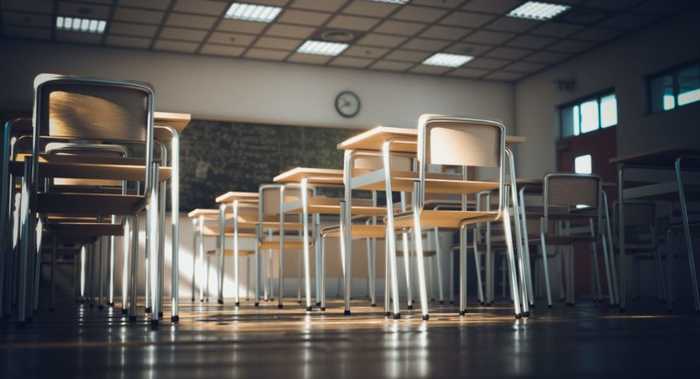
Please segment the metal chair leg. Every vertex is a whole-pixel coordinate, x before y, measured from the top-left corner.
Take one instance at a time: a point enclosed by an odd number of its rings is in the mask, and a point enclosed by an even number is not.
[[[440,304],[444,304],[444,285],[442,263],[443,263],[440,244],[439,231],[436,227],[434,233],[436,253],[435,257],[436,257],[437,274],[438,288],[438,299]]]
[[[510,275],[510,283],[514,306],[514,312],[516,318],[521,316],[521,311],[519,295],[520,295],[518,284],[516,267],[511,229],[509,212],[506,206],[503,211],[503,222],[506,246],[507,248],[507,256]]]
[[[682,170],[681,171],[682,157],[675,160],[675,173],[680,203],[683,226],[683,230],[688,257],[691,283],[693,294],[695,310],[700,313],[700,289],[698,285],[697,273],[695,263],[694,247],[689,225],[688,207],[686,198],[685,189],[683,185]]]
[[[131,266],[130,283],[129,287],[130,291],[129,313],[129,319],[133,322],[136,318],[137,296],[137,279],[139,255],[139,229],[138,216],[131,216],[131,236],[130,240],[131,246],[131,251],[129,259]]]

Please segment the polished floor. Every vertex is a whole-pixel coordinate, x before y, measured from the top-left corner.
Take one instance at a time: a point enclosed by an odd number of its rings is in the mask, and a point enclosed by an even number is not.
[[[7,320],[0,324],[0,378],[200,378],[361,378],[388,377],[392,378],[521,377],[543,378],[588,377],[697,377],[700,367],[698,344],[700,337],[700,318],[694,314],[667,314],[659,305],[631,310],[624,314],[600,304],[582,303],[572,308],[557,305],[551,310],[537,308],[529,319],[515,320],[507,306],[477,307],[465,317],[456,316],[448,305],[435,311],[428,322],[423,322],[415,312],[398,320],[384,319],[381,308],[363,307],[359,301],[352,317],[343,317],[341,303],[335,303],[325,314],[315,311],[308,315],[291,301],[281,313],[273,303],[257,309],[245,304],[238,312],[229,305],[185,304],[179,325],[164,323],[155,331],[145,322],[127,323],[119,313],[65,302],[55,313],[42,312],[28,325],[21,328]]]

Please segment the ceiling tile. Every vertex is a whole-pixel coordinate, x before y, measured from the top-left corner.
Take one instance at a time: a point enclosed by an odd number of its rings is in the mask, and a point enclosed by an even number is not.
[[[207,44],[202,47],[200,53],[202,54],[222,56],[237,57],[241,55],[245,50],[245,48],[236,46],[232,46],[212,44]]]
[[[17,12],[2,12],[2,21],[4,25],[11,25],[29,27],[34,27],[53,28],[53,19],[50,15],[42,14],[16,13]]]
[[[480,45],[476,44],[466,43],[456,43],[446,48],[445,51],[450,53],[463,54],[471,56],[476,56],[481,55],[487,51],[492,50],[493,46]]]
[[[50,39],[52,35],[51,29],[28,28],[26,27],[13,26],[7,25],[3,25],[3,34],[7,36],[19,38],[40,39]]]
[[[489,72],[489,70],[469,68],[460,68],[453,71],[448,74],[450,76],[454,76],[468,78],[477,78],[481,77]]]
[[[508,60],[485,58],[476,58],[466,64],[467,68],[490,69],[495,69],[500,68],[512,62]]]
[[[245,0],[245,2],[249,3],[266,5],[279,6],[283,6],[287,5],[290,1],[291,0]]]
[[[550,52],[548,51],[541,51],[527,57],[523,60],[527,61],[540,63],[551,64],[560,62],[570,57],[570,54]]]
[[[408,21],[412,21],[430,23],[437,21],[441,17],[448,11],[435,8],[424,7],[418,6],[406,5],[391,17],[393,18]]]
[[[275,36],[287,37],[292,38],[306,38],[314,32],[315,28],[311,27],[282,24],[275,23],[270,26],[266,31],[266,35]]]
[[[378,62],[371,66],[372,69],[380,70],[393,71],[404,71],[413,66],[413,63],[388,61],[383,60]]]
[[[45,13],[52,13],[53,11],[52,7],[48,7],[45,0],[4,0],[1,4],[3,10],[10,10],[30,12]]]
[[[539,63],[525,62],[516,62],[503,68],[504,70],[512,72],[516,72],[531,73],[544,69],[548,65]]]
[[[495,21],[485,26],[485,28],[498,31],[515,32],[515,33],[522,32],[532,28],[539,23],[535,21],[522,19],[510,17],[501,17]]]
[[[194,53],[199,45],[197,43],[180,41],[157,40],[154,45],[154,49],[158,50],[178,52],[189,53]]]
[[[416,34],[427,26],[424,24],[392,20],[386,20],[376,28],[375,27],[374,32],[392,34],[396,34],[406,36],[412,36]]]
[[[504,14],[510,11],[520,5],[522,1],[516,0],[470,0],[463,8],[463,9],[475,11],[499,14]]]
[[[219,32],[213,32],[210,36],[207,42],[211,43],[237,46],[242,47],[247,47],[254,41],[256,37],[252,35],[244,34],[229,33]]]
[[[450,44],[450,42],[446,41],[430,39],[415,38],[410,40],[402,46],[402,48],[409,49],[425,51],[431,51],[431,52],[440,50]]]
[[[57,15],[72,16],[102,19],[108,19],[110,15],[111,7],[109,6],[84,3],[78,3],[62,1],[58,3]]]
[[[370,18],[364,17],[348,16],[344,15],[336,15],[327,25],[328,27],[341,29],[352,30],[366,31],[370,29],[380,21],[379,19]]]
[[[639,0],[617,0],[613,1],[607,0],[587,0],[585,4],[586,7],[599,8],[610,10],[624,10],[630,7],[639,3]]]
[[[166,24],[172,26],[178,26],[194,28],[206,29],[210,29],[217,20],[217,17],[193,15],[178,13],[170,13],[167,18]]]
[[[222,15],[229,6],[228,2],[201,0],[177,0],[173,9],[176,11],[184,13],[190,13],[219,16]]]
[[[529,32],[532,34],[562,38],[563,38],[582,29],[584,26],[562,23],[547,22]]]
[[[372,46],[387,47],[395,47],[399,45],[407,39],[403,37],[392,36],[372,33],[369,33],[357,42],[357,44],[362,45]]]
[[[142,37],[147,37],[152,38],[156,33],[159,27],[155,25],[139,24],[116,22],[111,22],[109,25],[109,33],[112,34]]]
[[[592,47],[594,43],[589,41],[563,40],[553,45],[547,47],[547,50],[556,52],[571,53],[578,53],[586,50]]]
[[[199,42],[203,41],[207,34],[207,31],[201,30],[197,30],[180,28],[168,27],[164,27],[160,33],[159,38],[167,39],[188,41],[195,42]]]
[[[150,0],[146,1],[142,0],[119,0],[119,4],[122,6],[131,6],[151,9],[166,10],[171,3],[171,0]]]
[[[245,21],[237,20],[232,20],[227,19],[221,20],[218,25],[217,30],[222,31],[237,32],[255,34],[262,32],[267,24],[262,23]]]
[[[56,31],[56,40],[63,42],[81,43],[90,44],[96,44],[100,43],[102,39],[102,35],[90,33],[73,32],[63,31]]]
[[[453,68],[436,66],[424,65],[419,65],[410,70],[410,72],[416,73],[436,75],[441,75],[451,70]]]
[[[498,47],[486,54],[487,57],[507,59],[517,60],[533,52],[532,50],[528,50],[515,48],[505,47]]]
[[[287,39],[271,37],[260,37],[255,43],[254,47],[257,48],[275,49],[284,50],[295,50],[302,42],[301,40]]]
[[[600,25],[611,28],[627,30],[638,29],[648,25],[658,19],[658,15],[646,13],[623,13],[605,21]]]
[[[411,3],[415,5],[423,5],[450,9],[454,8],[464,2],[464,0],[412,0]]]
[[[328,63],[333,57],[313,54],[308,54],[294,53],[287,61],[299,63],[316,64],[322,65]]]
[[[347,0],[321,0],[323,1],[315,0],[296,0],[291,3],[290,7],[314,10],[330,12],[334,12],[341,8]]]
[[[374,47],[360,46],[354,45],[345,50],[343,53],[344,56],[348,56],[369,58],[373,58],[373,59],[381,57],[387,53],[389,49]]]
[[[159,11],[144,10],[132,8],[121,7],[117,7],[115,11],[114,18],[116,20],[134,22],[155,24],[159,24],[163,18],[164,13]]]
[[[346,14],[376,17],[385,17],[398,8],[398,6],[394,4],[375,2],[364,0],[355,0],[341,12]]]
[[[451,40],[457,40],[462,38],[472,30],[467,29],[452,27],[436,25],[429,28],[421,34],[421,37],[438,39]]]
[[[534,49],[539,49],[543,47],[552,43],[558,39],[554,38],[529,35],[521,35],[508,42],[508,46],[520,47]]]
[[[286,9],[288,10],[284,10],[280,16],[278,16],[278,22],[284,23],[299,24],[304,25],[319,26],[326,22],[326,21],[331,15],[326,13],[314,12],[290,9]]]
[[[494,73],[493,73],[485,77],[485,79],[512,82],[517,80],[526,75],[522,73],[507,72],[503,71],[499,71]]]
[[[260,49],[254,48],[249,50],[248,50],[244,57],[248,58],[257,59],[268,60],[281,61],[285,59],[289,53],[285,51]]]
[[[557,17],[557,21],[562,21],[570,23],[586,25],[595,23],[601,20],[606,17],[606,13],[598,10],[587,8],[573,8],[568,11]]]
[[[617,30],[609,29],[598,27],[591,27],[593,28],[588,28],[580,32],[574,34],[570,36],[570,38],[582,40],[593,41],[605,41],[610,40],[619,36],[622,32]]]
[[[385,59],[396,61],[412,62],[417,63],[424,61],[430,54],[430,53],[414,51],[406,50],[396,50],[387,55]]]
[[[472,28],[476,28],[490,21],[495,18],[495,16],[486,14],[475,13],[465,12],[454,12],[446,17],[440,21],[441,24],[465,27]]]
[[[351,67],[356,68],[365,68],[374,61],[371,59],[367,59],[351,57],[342,56],[335,59],[331,62],[331,66]]]
[[[481,30],[477,30],[477,31],[467,36],[463,41],[480,43],[487,44],[500,44],[506,41],[516,35],[512,33],[497,32]]]
[[[138,48],[145,49],[149,48],[151,43],[151,39],[147,38],[142,38],[125,36],[121,36],[109,35],[106,40],[106,44],[112,46],[134,48]]]

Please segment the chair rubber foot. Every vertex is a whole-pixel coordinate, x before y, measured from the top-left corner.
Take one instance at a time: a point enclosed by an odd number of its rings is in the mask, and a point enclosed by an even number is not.
[[[392,316],[394,320],[397,320],[401,318],[401,317],[400,313],[394,313],[396,314],[392,314],[394,315]]]
[[[522,315],[520,314],[515,314],[515,318],[517,319],[521,319],[522,317]]]
[[[200,303],[204,303],[204,299],[200,299]]]
[[[351,316],[351,311],[349,310],[344,310],[344,316]]]
[[[224,301],[220,299],[216,301],[219,303],[217,304],[223,305],[224,303]]]
[[[319,307],[321,306],[321,302],[316,302],[316,306]]]
[[[240,306],[240,302],[235,302],[235,307],[239,307]]]
[[[191,298],[191,301],[194,302],[195,302],[195,298]]]
[[[149,313],[149,315],[152,311],[153,310],[149,307],[148,307],[146,308],[145,308],[144,312],[147,313]]]
[[[312,310],[312,308],[313,307],[310,306],[306,307],[306,311],[309,312],[313,311]]]
[[[391,315],[391,313],[389,312],[385,312],[385,317],[390,317]]]
[[[411,304],[407,306],[407,309],[412,310],[413,309],[413,305]]]
[[[128,309],[122,309],[121,311],[123,315],[127,315],[128,313]]]
[[[530,316],[530,312],[529,311],[527,312],[522,313],[523,318],[524,317],[528,317]]]
[[[114,307],[114,302],[109,302],[108,305],[110,307]]]
[[[459,315],[461,316],[465,316],[467,313],[467,311],[465,310],[461,310],[460,312],[459,310]]]
[[[283,304],[278,304],[277,308],[280,309],[284,308],[283,307]]]
[[[299,305],[303,304],[302,300],[297,300],[297,302]]]
[[[428,321],[430,317],[429,314],[424,314],[426,315],[422,315],[422,320],[427,321]]]
[[[378,305],[375,303],[371,303],[370,305],[371,307],[375,307]]]
[[[260,306],[259,302],[255,302],[254,305],[254,307],[259,307]]]
[[[174,323],[178,323],[179,321],[179,316],[177,315],[175,315],[171,317],[171,322]]]
[[[161,311],[159,312],[158,313],[158,318],[161,319],[163,318],[163,312]]]
[[[549,304],[546,306],[550,309],[553,307],[551,306],[553,305]]]
[[[326,310],[326,308],[324,307],[320,307],[320,310],[323,312],[327,311]]]

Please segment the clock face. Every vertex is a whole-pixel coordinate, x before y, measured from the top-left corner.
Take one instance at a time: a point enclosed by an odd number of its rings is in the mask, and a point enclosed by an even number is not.
[[[350,91],[343,91],[337,95],[335,102],[335,107],[338,113],[343,117],[347,118],[351,118],[357,115],[360,111],[361,107],[361,103],[359,97],[354,93]]]

